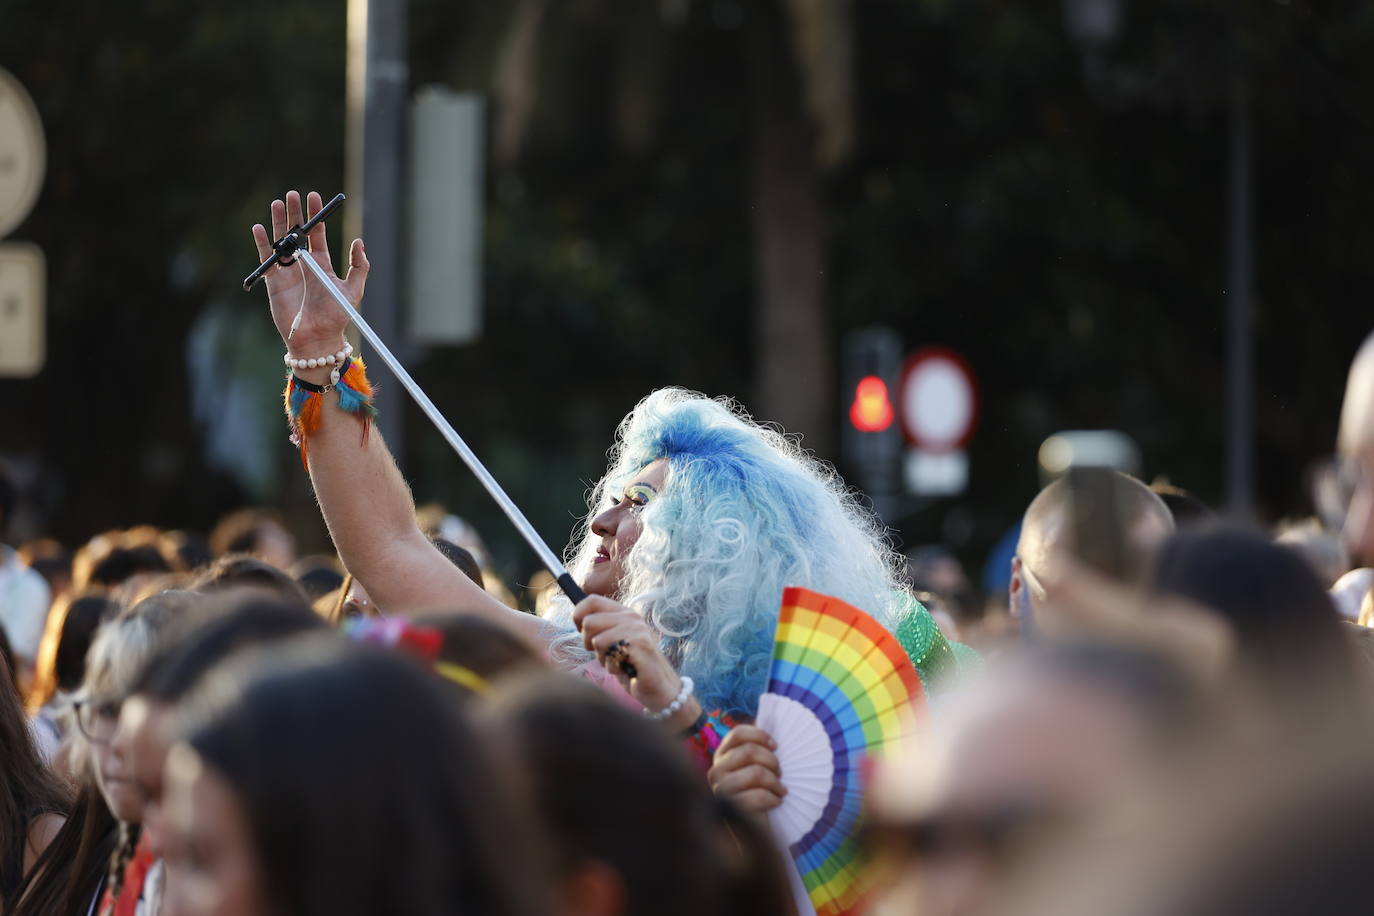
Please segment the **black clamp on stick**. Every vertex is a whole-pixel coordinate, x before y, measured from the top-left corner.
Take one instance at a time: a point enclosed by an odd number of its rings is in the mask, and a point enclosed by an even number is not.
[[[274,266],[286,266],[294,263],[296,253],[301,250],[308,250],[308,234],[345,201],[344,193],[339,193],[322,207],[320,211],[303,225],[292,226],[287,233],[272,243],[273,254],[243,280],[243,289],[249,292]]]

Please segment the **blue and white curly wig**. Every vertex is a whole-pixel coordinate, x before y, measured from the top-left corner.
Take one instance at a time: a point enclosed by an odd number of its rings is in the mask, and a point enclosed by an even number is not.
[[[703,706],[753,717],[767,676],[783,588],[796,585],[834,596],[865,610],[890,628],[901,608],[897,558],[878,524],[830,466],[819,461],[778,430],[754,423],[737,403],[671,387],[650,394],[620,423],[607,472],[588,494],[588,512],[570,544],[570,568],[580,581],[589,571],[601,539],[590,531],[590,522],[647,464],[664,457],[669,464],[665,487],[640,515],[642,532],[625,559],[618,599],[643,613],[662,638],[661,648],[680,673],[693,677]],[[553,660],[573,667],[590,659],[577,633],[569,631],[553,640]],[[570,627],[570,609],[564,601],[549,612],[554,622]]]

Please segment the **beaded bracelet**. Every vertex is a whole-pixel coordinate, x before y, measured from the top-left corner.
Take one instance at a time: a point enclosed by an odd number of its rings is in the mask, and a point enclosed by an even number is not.
[[[307,369],[322,368],[328,365],[343,364],[353,352],[352,344],[345,342],[341,350],[323,357],[309,358],[293,358],[289,352],[284,355],[284,362],[287,367],[298,371]]]
[[[661,721],[669,718],[680,710],[693,693],[694,689],[694,680],[688,676],[683,676],[680,691],[673,701],[666,707],[656,712],[650,712],[647,708],[643,711],[647,718],[654,721]]]
[[[290,441],[299,448],[303,466],[308,472],[308,439],[319,429],[324,396],[330,390],[338,391],[338,406],[345,411],[358,415],[362,421],[362,442],[366,442],[372,420],[377,414],[373,401],[373,387],[366,377],[366,368],[362,359],[345,357],[344,361],[335,367],[331,375],[331,383],[323,386],[311,383],[292,374],[288,376],[284,397],[284,406],[291,432]]]

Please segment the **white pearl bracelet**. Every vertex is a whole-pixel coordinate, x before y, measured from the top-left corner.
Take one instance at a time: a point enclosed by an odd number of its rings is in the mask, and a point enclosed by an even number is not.
[[[644,712],[647,718],[656,721],[668,719],[680,710],[694,692],[694,680],[688,676],[683,676],[681,689],[675,699],[666,708],[652,713],[646,708]]]
[[[354,352],[351,343],[345,343],[343,348],[336,353],[322,357],[303,359],[293,359],[289,352],[284,357],[284,362],[286,366],[295,370],[312,369],[341,364]]]

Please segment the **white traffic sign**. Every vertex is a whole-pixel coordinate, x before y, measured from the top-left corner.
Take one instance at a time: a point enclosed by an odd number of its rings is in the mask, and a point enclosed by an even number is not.
[[[899,415],[906,438],[914,446],[926,453],[952,452],[964,448],[976,428],[980,405],[975,379],[966,361],[958,353],[943,347],[928,347],[915,352],[906,360],[899,389]]]
[[[0,239],[8,234],[28,215],[41,190],[46,164],[46,150],[41,122],[32,100],[21,84],[7,71],[0,67]]]
[[[968,480],[968,457],[965,451],[953,451],[931,452],[912,448],[907,450],[904,461],[904,481],[908,492],[920,496],[952,496],[960,494],[966,489]]]
[[[45,358],[45,262],[41,249],[27,242],[0,243],[0,376],[31,377],[42,369]]]

